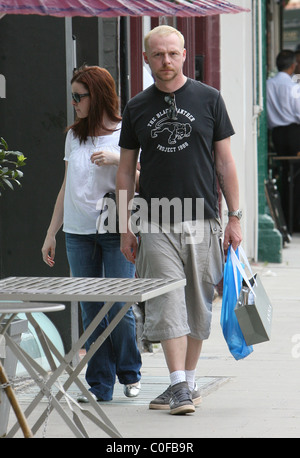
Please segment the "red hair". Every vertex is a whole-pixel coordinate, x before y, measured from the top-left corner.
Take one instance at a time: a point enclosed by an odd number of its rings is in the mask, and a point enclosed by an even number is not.
[[[80,143],[86,142],[88,136],[96,137],[100,128],[109,132],[112,131],[103,124],[104,111],[109,119],[114,122],[120,122],[121,118],[119,114],[119,99],[116,90],[114,80],[111,75],[106,69],[95,66],[84,66],[77,70],[70,83],[77,82],[83,84],[90,96],[90,109],[87,118],[77,118],[73,124],[66,129],[73,129],[75,136],[79,138]]]

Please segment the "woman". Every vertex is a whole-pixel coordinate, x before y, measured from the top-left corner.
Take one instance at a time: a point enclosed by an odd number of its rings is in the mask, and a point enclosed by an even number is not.
[[[106,193],[115,191],[115,180],[119,158],[119,149],[118,145],[121,119],[119,115],[119,106],[114,81],[109,72],[103,68],[93,66],[80,68],[71,79],[73,105],[77,115],[74,124],[67,128],[65,148],[65,177],[58,195],[50,225],[42,249],[43,259],[51,268],[54,264],[56,241],[55,236],[62,225],[65,233],[67,256],[73,277],[91,277],[132,278],[134,274],[134,266],[124,258],[120,250],[120,237],[118,233],[96,233],[96,222],[99,215],[98,203]],[[136,344],[135,319],[131,308],[91,359],[87,367],[86,377],[90,390],[98,401],[108,401],[112,399],[115,380],[117,374],[120,383],[124,385],[125,396],[137,396],[140,389],[140,377],[141,357]],[[83,326],[85,330],[104,303],[82,302],[81,307]],[[86,351],[124,304],[115,303],[108,315],[94,332],[86,344]],[[86,397],[79,397],[78,401],[87,402]]]

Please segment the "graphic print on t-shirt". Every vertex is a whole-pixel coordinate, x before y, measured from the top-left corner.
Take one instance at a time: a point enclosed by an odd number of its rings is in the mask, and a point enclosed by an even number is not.
[[[148,123],[148,127],[151,127],[151,138],[158,138],[162,142],[157,144],[157,148],[159,151],[170,152],[175,152],[185,148],[189,145],[186,140],[190,137],[192,131],[192,127],[190,123],[181,122],[178,120],[170,120],[167,116],[161,117],[166,113],[162,112],[158,112]],[[192,115],[184,110],[178,109],[177,114],[186,115],[189,121],[194,121],[195,119]],[[165,144],[166,138],[167,140],[167,144]]]
[[[184,137],[189,137],[192,129],[190,124],[185,123],[181,123],[177,121],[172,121],[167,118],[163,118],[163,119],[157,122],[154,129],[151,130],[151,137],[154,138],[158,137],[160,133],[166,130],[169,131],[168,144],[173,145],[177,144],[177,141],[186,138]]]

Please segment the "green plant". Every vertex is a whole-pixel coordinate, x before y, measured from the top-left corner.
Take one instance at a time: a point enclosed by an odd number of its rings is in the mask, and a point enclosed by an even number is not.
[[[0,196],[1,194],[1,188],[3,189],[6,185],[13,190],[14,188],[14,184],[21,185],[19,179],[23,177],[23,172],[20,171],[19,168],[25,165],[25,161],[26,159],[22,153],[18,151],[9,151],[8,146],[5,140],[1,136],[0,141]]]

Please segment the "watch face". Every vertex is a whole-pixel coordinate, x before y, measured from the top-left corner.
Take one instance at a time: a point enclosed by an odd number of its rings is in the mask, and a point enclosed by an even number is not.
[[[238,211],[228,212],[228,216],[234,216],[238,218],[239,219],[241,219],[242,215],[242,210],[236,210]]]

